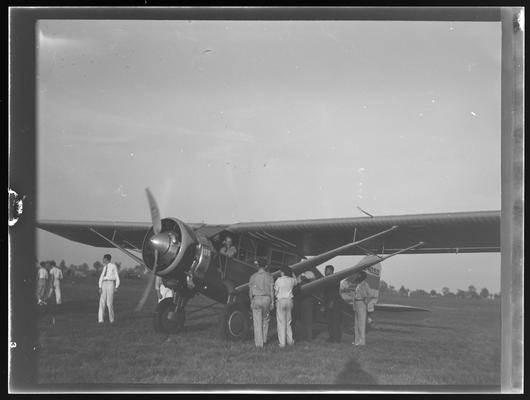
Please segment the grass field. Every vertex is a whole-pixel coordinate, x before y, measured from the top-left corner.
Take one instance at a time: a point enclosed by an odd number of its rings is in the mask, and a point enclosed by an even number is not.
[[[310,342],[301,342],[284,349],[279,348],[275,337],[262,349],[256,349],[252,341],[231,343],[219,338],[218,315],[222,305],[192,313],[200,307],[213,302],[200,295],[191,300],[184,332],[169,336],[156,334],[151,327],[155,293],[140,314],[133,311],[145,284],[145,280],[124,280],[115,298],[116,325],[97,325],[98,290],[96,278],[90,277],[74,282],[70,280],[63,285],[64,303],[57,312],[54,325],[50,314],[41,315],[39,323],[39,383],[68,384],[78,383],[105,384],[111,383],[132,384],[234,384],[257,385],[279,384],[306,385],[405,385],[500,385],[500,334],[501,324],[500,301],[433,298],[381,298],[380,302],[419,306],[429,308],[432,313],[422,313],[423,319],[415,320],[398,313],[391,319],[376,319],[377,326],[367,334],[367,344],[364,348],[352,347],[351,329],[347,329],[340,344],[328,344],[325,326],[315,325],[316,338]]]

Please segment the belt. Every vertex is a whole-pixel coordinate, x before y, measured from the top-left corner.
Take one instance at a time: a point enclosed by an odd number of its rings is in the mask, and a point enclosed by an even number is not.
[[[253,297],[271,297],[268,295],[253,295]]]
[[[365,299],[354,299],[354,301],[363,301],[364,303]]]
[[[103,279],[103,281],[110,281],[114,282],[117,280],[113,279]]]

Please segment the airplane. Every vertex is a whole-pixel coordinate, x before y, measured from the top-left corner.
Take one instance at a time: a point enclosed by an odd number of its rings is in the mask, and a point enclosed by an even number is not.
[[[288,266],[296,276],[309,275],[313,278],[302,281],[297,288],[296,299],[312,296],[321,304],[324,290],[361,271],[365,271],[375,299],[374,313],[381,311],[428,311],[422,308],[377,303],[382,262],[398,254],[426,254],[500,252],[500,211],[484,211],[388,216],[374,216],[365,212],[366,217],[257,222],[246,222],[222,225],[211,225],[203,223],[186,223],[177,218],[161,218],[154,196],[147,187],[146,192],[151,214],[151,223],[41,220],[36,224],[39,228],[73,241],[97,247],[117,248],[153,273],[135,310],[142,308],[153,286],[156,276],[161,276],[164,285],[174,291],[173,297],[163,299],[156,307],[154,326],[157,332],[176,333],[184,328],[186,316],[186,305],[193,296],[200,294],[224,305],[219,329],[224,338],[235,341],[249,339],[252,329],[248,282],[251,275],[257,271],[256,261],[259,257],[265,260],[274,277],[279,276],[279,267]],[[321,274],[316,267],[335,257],[345,255],[364,255],[359,263],[327,276]],[[233,239],[237,252],[232,258],[220,253],[223,240],[228,236]],[[321,307],[314,307],[315,321],[326,321]],[[342,311],[353,316],[353,307],[343,300]]]

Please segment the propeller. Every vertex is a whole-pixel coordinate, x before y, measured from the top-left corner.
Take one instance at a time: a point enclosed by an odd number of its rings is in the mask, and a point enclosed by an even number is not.
[[[146,188],[147,197],[150,209],[154,235],[150,240],[154,250],[154,260],[152,273],[145,288],[142,296],[135,309],[136,312],[141,311],[147,300],[155,283],[158,264],[158,251],[161,245],[163,245],[163,241],[160,234],[162,229],[162,225],[158,206],[154,197],[148,188]]]
[[[153,230],[155,234],[156,235],[160,233],[162,229],[162,225],[158,206],[154,197],[149,189],[150,188],[146,188],[146,192],[150,209],[151,214],[151,218],[153,225]]]

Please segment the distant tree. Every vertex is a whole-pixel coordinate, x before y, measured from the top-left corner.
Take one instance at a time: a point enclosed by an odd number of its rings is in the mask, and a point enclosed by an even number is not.
[[[399,295],[404,296],[408,296],[409,293],[409,289],[406,288],[402,285],[399,290],[399,292],[398,290]]]
[[[116,262],[115,264],[117,268],[118,272],[120,271],[122,266],[121,262]]]
[[[135,265],[133,269],[135,273],[142,274],[144,273],[145,267],[139,264]],[[347,282],[347,280],[344,281]]]
[[[457,298],[463,299],[467,297],[465,291],[461,289],[458,289],[456,295]]]
[[[89,271],[89,266],[86,262],[82,264],[78,266],[77,265],[77,269],[78,271],[87,272]]]
[[[494,295],[494,299],[499,299],[501,294],[500,295],[500,291],[499,293],[495,293]]]
[[[442,295],[445,296],[449,295],[451,293],[449,288],[447,287],[443,287],[442,290]]]
[[[388,288],[388,292],[392,294],[396,294],[397,293],[394,286],[393,285],[389,285]]]
[[[489,298],[489,294],[490,294],[488,289],[486,288],[482,288],[480,292],[480,296],[485,299]]]
[[[67,267],[64,259],[62,259],[59,265],[59,267],[63,272],[65,271]]]
[[[99,274],[103,267],[103,265],[99,260],[95,262],[94,261],[93,266],[97,274]]]
[[[438,292],[437,294],[436,289],[435,291],[434,289],[430,291],[430,296],[434,297],[438,295]]]
[[[418,289],[411,292],[410,291],[410,296],[413,297],[424,297],[429,296],[428,292],[422,289]]]
[[[468,288],[468,293],[477,293],[477,290],[475,286],[474,285],[470,285]]]
[[[382,281],[381,279],[380,284],[379,290],[382,292],[387,292],[388,290],[388,285],[383,279]]]

